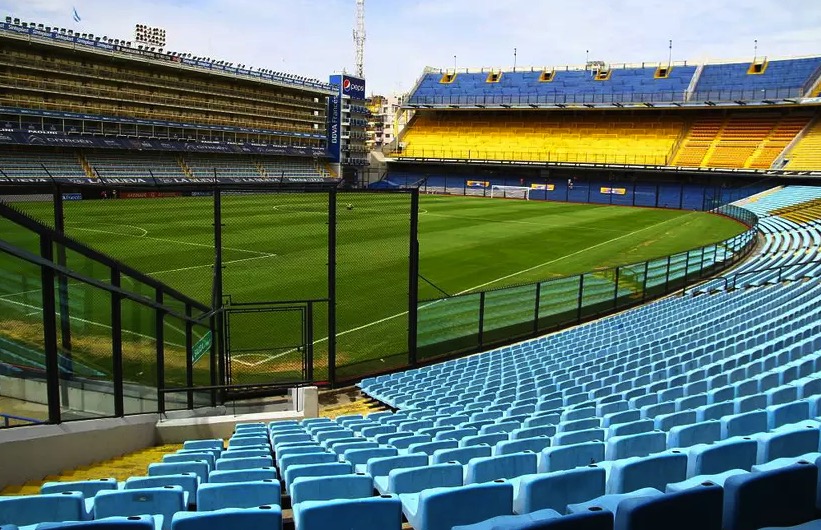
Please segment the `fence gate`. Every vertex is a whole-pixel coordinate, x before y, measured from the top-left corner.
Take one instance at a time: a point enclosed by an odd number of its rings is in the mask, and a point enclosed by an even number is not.
[[[252,303],[230,304],[225,306],[224,336],[226,361],[225,365],[227,385],[258,385],[295,383],[313,380],[313,319],[311,302],[296,302],[282,303],[270,302],[266,303]]]

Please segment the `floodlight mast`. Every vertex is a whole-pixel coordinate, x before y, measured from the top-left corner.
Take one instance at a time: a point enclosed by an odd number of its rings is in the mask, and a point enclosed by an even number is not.
[[[365,25],[365,0],[356,0],[356,21],[353,33],[353,37],[355,48],[356,76],[360,78],[364,78],[364,51],[366,38]]]

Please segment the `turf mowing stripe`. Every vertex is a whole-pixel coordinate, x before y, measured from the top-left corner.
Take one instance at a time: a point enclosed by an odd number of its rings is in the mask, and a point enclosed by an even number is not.
[[[583,253],[590,250],[638,233],[661,225],[674,220],[679,221],[688,216],[692,216],[697,212],[691,212],[684,215],[661,221],[597,244],[535,266],[528,268],[459,292],[453,296],[459,296],[484,287],[536,269],[572,256]],[[347,330],[337,333],[336,336],[344,335],[364,329],[407,315],[409,311],[405,311]],[[256,366],[265,362],[269,362],[290,353],[296,350],[292,350],[269,357],[266,361],[261,361],[255,364],[245,363],[241,363],[251,366]],[[427,304],[420,306],[419,310],[427,308],[440,302],[445,299],[433,301]],[[327,341],[327,336],[313,342],[314,345]]]

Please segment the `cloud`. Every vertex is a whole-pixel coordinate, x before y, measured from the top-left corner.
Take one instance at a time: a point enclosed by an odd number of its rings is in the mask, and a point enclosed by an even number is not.
[[[511,67],[516,47],[518,65],[553,66],[584,63],[585,55],[610,63],[667,61],[668,39],[673,39],[673,60],[733,59],[748,60],[754,55],[753,40],[759,40],[759,54],[771,56],[821,54],[821,2],[798,0],[740,0],[705,2],[701,0],[587,0],[580,2],[549,0],[421,0],[413,1],[367,0],[367,42],[365,55],[369,92],[386,93],[411,89],[425,66],[452,67],[455,58],[459,67]],[[119,38],[130,37],[134,23],[142,22],[167,28],[168,49],[323,79],[343,68],[353,72],[354,52],[352,36],[355,0],[135,0],[115,3],[108,0],[29,0],[25,2],[0,0],[0,9],[21,18]],[[76,6],[84,20],[78,25],[71,20],[72,6]]]

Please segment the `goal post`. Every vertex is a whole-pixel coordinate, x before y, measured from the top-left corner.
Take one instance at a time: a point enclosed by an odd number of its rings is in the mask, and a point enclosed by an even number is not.
[[[529,195],[532,188],[528,187],[520,186],[492,185],[490,196],[492,198],[511,198],[529,200]]]

